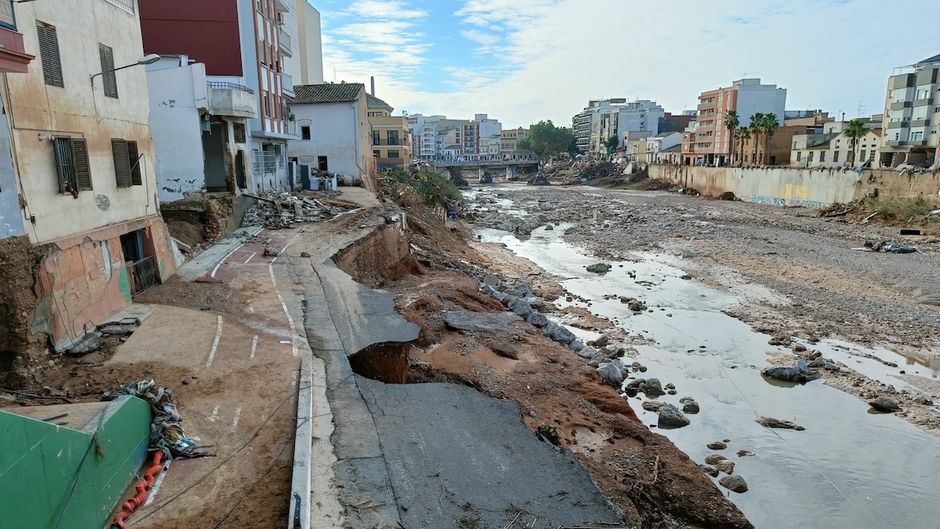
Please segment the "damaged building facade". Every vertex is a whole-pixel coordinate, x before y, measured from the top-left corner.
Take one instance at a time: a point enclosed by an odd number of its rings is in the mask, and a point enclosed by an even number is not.
[[[15,5],[15,16],[4,21],[3,39],[12,41],[0,55],[13,57],[0,59],[4,73],[0,135],[0,210],[4,255],[1,327],[8,332],[3,346],[7,352],[24,350],[24,341],[63,350],[79,341],[101,321],[129,306],[134,296],[174,274],[175,261],[170,238],[159,213],[149,115],[146,75],[143,66],[155,58],[144,56],[136,3],[131,0],[69,0],[61,2],[35,2]]]

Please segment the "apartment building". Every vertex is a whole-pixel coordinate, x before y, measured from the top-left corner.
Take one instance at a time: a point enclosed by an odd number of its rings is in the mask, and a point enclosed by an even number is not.
[[[619,147],[624,147],[630,132],[647,132],[649,136],[658,135],[660,122],[666,114],[662,107],[652,101],[647,100],[627,101],[624,97],[603,100],[592,100],[584,110],[573,117],[573,127],[577,140],[578,149],[586,153],[603,154],[607,152],[607,142],[612,137],[618,138]]]
[[[299,138],[299,131],[289,107],[294,97],[293,88],[294,81],[288,70],[288,63],[298,62],[291,70],[301,71],[306,64],[309,77],[316,78],[317,72],[310,65],[323,64],[320,58],[304,59],[311,54],[317,56],[320,52],[318,45],[303,49],[296,47],[299,21],[303,17],[309,33],[318,33],[310,28],[320,17],[306,17],[308,10],[298,11],[297,2],[290,0],[163,0],[159,2],[145,2],[141,4],[141,20],[145,51],[162,55],[185,55],[197,62],[205,64],[207,81],[212,89],[228,92],[226,96],[235,99],[243,97],[239,92],[253,96],[257,102],[257,115],[247,119],[246,142],[250,156],[245,185],[251,191],[288,188],[294,184],[293,168],[287,163],[287,141]]]
[[[853,166],[870,167],[878,167],[877,154],[882,149],[883,129],[883,116],[879,114],[864,120],[867,133],[855,143],[853,156],[853,140],[844,134],[848,121],[832,121],[824,123],[821,132],[794,135],[791,141],[790,165],[809,168],[846,168],[854,160]]]
[[[888,167],[896,167],[902,164],[923,167],[940,167],[940,151],[937,147],[940,140],[940,55],[936,55],[910,66],[898,68],[888,81],[883,123],[884,145],[881,151],[880,165]]]
[[[102,321],[129,306],[135,296],[168,278],[175,271],[176,260],[168,232],[159,214],[145,65],[158,58],[144,56],[137,4],[135,0],[59,0],[55,2],[0,3],[0,41],[4,42],[0,57],[5,89],[0,96],[0,146],[0,241],[7,259],[0,274],[29,282],[24,291],[11,281],[0,297],[0,326],[7,330],[3,341],[38,341],[41,334],[59,351],[78,343]]]
[[[695,129],[686,129],[685,140],[692,143],[683,148],[685,165],[726,165],[731,163],[730,155],[733,141],[732,132],[725,127],[724,120],[727,113],[732,110],[736,111],[739,117],[739,127],[749,126],[751,116],[757,113],[774,113],[778,118],[778,123],[782,125],[785,114],[786,89],[771,85],[762,84],[759,78],[735,80],[731,86],[705,91],[700,94]]]
[[[291,87],[295,84],[318,84],[324,82],[322,50],[322,41],[321,18],[320,12],[306,0],[289,0],[294,2],[294,9],[287,14],[282,28],[287,36],[293,40],[291,49],[297,52],[284,58],[284,86]]]
[[[290,157],[297,160],[298,164],[317,171],[328,172],[340,176],[349,185],[360,185],[372,191],[377,190],[375,159],[373,155],[371,129],[369,124],[367,91],[362,83],[325,83],[312,85],[296,85],[292,109],[301,130],[301,137],[290,143]]]
[[[520,127],[515,129],[506,129],[501,131],[501,153],[503,158],[512,160],[526,157],[531,154],[519,148],[519,143],[528,137],[529,133],[529,129]]]
[[[393,116],[394,108],[372,94],[367,94],[368,119],[371,130],[373,155],[378,169],[407,169],[411,164],[411,143],[408,116]]]

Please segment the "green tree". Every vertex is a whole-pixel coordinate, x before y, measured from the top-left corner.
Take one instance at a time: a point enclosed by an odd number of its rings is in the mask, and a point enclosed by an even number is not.
[[[744,157],[739,153],[743,153],[744,147],[747,141],[747,140],[751,138],[751,131],[749,127],[744,127],[738,129],[735,133],[735,139],[739,144],[738,165],[743,165]]]
[[[609,153],[615,152],[619,146],[620,142],[617,136],[612,136],[604,143]]]
[[[862,119],[853,119],[848,122],[844,131],[843,134],[851,140],[850,164],[853,168],[855,165],[857,147],[859,140],[865,136],[869,131]]]
[[[729,157],[729,165],[734,165],[734,160],[735,148],[736,130],[739,126],[739,117],[736,110],[730,110],[726,112],[724,119],[724,126],[729,131],[729,135],[731,138],[731,151]]]
[[[551,120],[544,120],[531,126],[527,137],[518,143],[519,149],[530,151],[538,157],[541,165],[553,156],[559,155],[563,153],[571,153],[576,147],[576,138],[572,130],[562,127],[556,127]]]
[[[764,113],[755,113],[750,118],[749,128],[751,135],[754,139],[753,144],[753,150],[751,160],[751,162],[756,164],[757,160],[758,146],[763,128],[761,124],[764,120]]]
[[[764,166],[770,164],[769,155],[770,141],[778,127],[778,117],[773,113],[766,114],[763,114],[759,125],[763,136],[763,154],[761,162]]]

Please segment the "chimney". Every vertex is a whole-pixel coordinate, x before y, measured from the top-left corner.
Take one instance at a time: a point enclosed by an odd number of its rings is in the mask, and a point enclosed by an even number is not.
[[[375,80],[374,76],[370,76],[371,92],[371,94],[374,98],[375,96]]]

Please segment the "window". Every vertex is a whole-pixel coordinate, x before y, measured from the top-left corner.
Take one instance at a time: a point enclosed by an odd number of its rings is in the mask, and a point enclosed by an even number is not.
[[[395,130],[391,130],[387,132],[388,141],[388,145],[400,145],[399,131]]]
[[[119,139],[111,139],[112,152],[115,170],[116,182],[118,188],[126,188],[135,185],[142,185],[142,181],[139,162],[140,158],[136,142]]]
[[[39,49],[45,84],[52,86],[64,87],[64,83],[56,29],[55,27],[41,22],[37,22],[37,30],[39,45]]]
[[[833,154],[833,162],[839,162],[840,155],[840,151],[836,150]]]
[[[372,130],[372,139],[373,145],[379,145],[381,144],[380,139],[380,131],[376,130]]]
[[[87,145],[84,139],[64,137],[56,137],[53,141],[56,166],[60,193],[65,194],[67,193],[77,197],[79,191],[92,191]]]
[[[373,150],[373,156],[376,158],[381,158],[381,152],[378,150]]]
[[[865,160],[867,157],[867,151],[865,150],[861,150],[860,159],[861,160]]]
[[[825,151],[821,151],[820,153],[820,157],[819,161],[823,164],[826,160],[826,156],[827,152]]]
[[[814,151],[810,151],[808,155],[808,157],[807,161],[811,164],[814,160]]]
[[[303,140],[310,140],[311,138],[311,127],[306,125],[302,125],[304,126],[301,126],[301,136]]]
[[[399,157],[399,151],[397,150],[389,150],[388,153],[388,158],[393,159],[398,159]]]
[[[13,0],[0,0],[0,26],[12,30],[16,31],[15,18],[13,7]]]
[[[246,143],[246,127],[244,123],[233,123],[234,137],[234,143]]]
[[[112,48],[103,44],[99,44],[99,53],[105,97],[118,98],[118,93],[114,68],[113,52]]]

